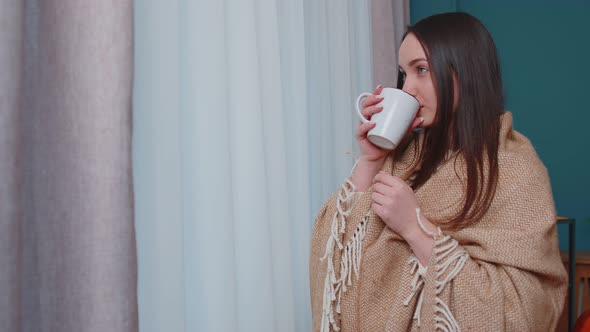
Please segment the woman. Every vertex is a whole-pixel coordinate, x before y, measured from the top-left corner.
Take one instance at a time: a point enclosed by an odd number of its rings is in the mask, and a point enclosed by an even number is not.
[[[450,13],[427,17],[409,28],[399,49],[400,74],[397,87],[417,98],[421,106],[412,126],[403,144],[392,152],[380,149],[367,140],[367,132],[375,125],[371,123],[359,125],[356,139],[362,152],[350,178],[324,205],[314,223],[310,262],[312,307],[314,331],[548,331],[554,329],[563,306],[566,287],[566,273],[560,258],[557,242],[554,204],[547,172],[531,144],[524,136],[512,129],[512,115],[503,110],[503,94],[499,63],[494,43],[489,33],[477,19],[465,13]],[[368,118],[381,110],[378,105],[381,86],[364,101],[363,115]]]

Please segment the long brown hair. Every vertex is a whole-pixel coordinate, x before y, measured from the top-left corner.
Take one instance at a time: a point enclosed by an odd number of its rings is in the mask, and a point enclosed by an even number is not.
[[[434,126],[424,129],[424,145],[420,152],[421,165],[415,175],[412,186],[415,191],[426,182],[445,159],[448,151],[453,151],[465,161],[466,185],[463,207],[452,219],[445,223],[446,228],[459,229],[471,224],[481,218],[488,210],[494,197],[498,179],[498,155],[500,120],[504,104],[500,66],[495,45],[491,35],[479,20],[467,13],[446,13],[428,17],[409,27],[405,35],[412,33],[420,42],[426,53],[433,78],[438,100],[437,110]],[[456,103],[457,107],[453,109],[455,91],[454,86],[458,86],[459,99]],[[399,74],[398,88],[403,88],[403,77]]]

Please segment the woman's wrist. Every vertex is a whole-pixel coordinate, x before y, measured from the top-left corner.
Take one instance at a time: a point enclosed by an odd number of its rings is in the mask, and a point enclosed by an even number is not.
[[[361,156],[358,161],[354,169],[351,177],[351,181],[355,186],[357,192],[363,192],[367,190],[372,184],[373,180],[375,176],[382,168],[385,162],[386,158],[374,160]]]
[[[434,244],[434,236],[438,231],[437,227],[426,218],[418,212],[417,218],[414,222],[414,227],[411,227],[409,233],[402,235],[411,248],[417,258],[423,266],[427,266],[431,255]],[[424,228],[420,227],[419,222],[421,222]]]

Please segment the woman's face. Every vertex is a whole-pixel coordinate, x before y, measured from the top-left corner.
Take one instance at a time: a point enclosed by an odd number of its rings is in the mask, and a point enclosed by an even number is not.
[[[434,124],[437,108],[437,98],[432,76],[425,52],[419,41],[414,35],[410,33],[406,36],[401,45],[399,51],[399,66],[401,74],[405,78],[402,90],[410,94],[416,98],[420,105],[417,116],[424,119],[420,127],[429,127]]]

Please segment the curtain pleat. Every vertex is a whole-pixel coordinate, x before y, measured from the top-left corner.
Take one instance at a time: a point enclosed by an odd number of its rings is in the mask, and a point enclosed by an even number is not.
[[[22,88],[22,67],[23,7],[21,0],[1,0],[0,5],[0,69],[0,267],[0,322],[0,326],[10,331],[17,331],[21,329],[21,319],[22,315],[20,294],[22,274],[22,262],[20,258],[22,254],[21,232],[22,214],[20,191],[22,184],[22,154],[20,115]]]
[[[312,221],[323,200],[349,175],[355,156],[354,131],[356,127],[352,104],[357,94],[372,88],[369,8],[368,1],[286,1],[266,0],[180,1],[165,4],[136,0],[136,38],[134,116],[134,173],[136,189],[136,224],[138,237],[140,325],[143,331],[308,331],[311,327],[308,275],[309,243]]]
[[[37,0],[15,1],[1,0],[0,65],[1,70],[0,135],[0,262],[0,326],[9,331],[136,331],[138,326],[136,288],[137,271],[133,209],[131,149],[131,117],[133,50],[133,9],[131,0],[90,3],[71,0]]]
[[[398,50],[407,27],[410,23],[409,16],[409,0],[375,0],[371,2],[373,57],[373,73],[374,85],[382,85],[386,87],[396,87],[397,83],[398,69]]]

